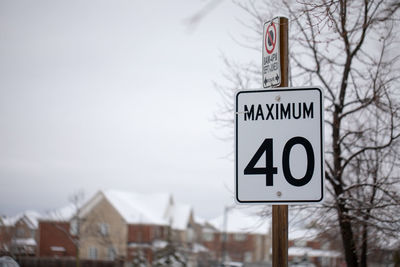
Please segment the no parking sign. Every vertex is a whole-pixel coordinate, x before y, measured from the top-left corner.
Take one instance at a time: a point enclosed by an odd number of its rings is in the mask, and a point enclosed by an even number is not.
[[[269,21],[265,22],[263,29],[262,63],[263,83],[263,87],[266,88],[279,86],[281,83],[281,74],[280,51],[280,17],[277,17]]]

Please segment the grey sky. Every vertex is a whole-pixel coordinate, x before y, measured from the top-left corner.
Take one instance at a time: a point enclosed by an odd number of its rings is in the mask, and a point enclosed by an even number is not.
[[[242,28],[236,20],[241,14],[241,10],[229,1],[224,1],[199,24],[194,32],[188,33],[184,20],[203,7],[204,1],[170,0],[66,1],[43,0],[37,1],[1,0],[0,8],[0,214],[11,214],[27,209],[35,209],[42,212],[66,204],[69,195],[79,189],[84,189],[88,197],[99,189],[114,189],[141,192],[172,192],[178,201],[192,204],[197,214],[209,218],[218,215],[233,198],[228,190],[233,190],[233,163],[221,158],[232,150],[232,144],[219,141],[214,136],[216,132],[214,123],[210,121],[220,99],[211,81],[223,81],[221,73],[224,68],[220,56],[222,52],[233,59],[255,56],[232,41],[230,34],[237,35]]]

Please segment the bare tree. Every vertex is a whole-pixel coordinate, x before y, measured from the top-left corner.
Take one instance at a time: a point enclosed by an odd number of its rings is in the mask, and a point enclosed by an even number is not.
[[[69,196],[70,206],[66,208],[70,211],[66,212],[69,214],[60,214],[60,211],[51,212],[50,216],[53,221],[53,226],[64,234],[71,242],[75,248],[75,253],[76,267],[80,267],[80,258],[81,238],[81,234],[80,230],[83,222],[79,215],[83,203],[84,197],[84,191],[77,191]],[[65,226],[65,224],[60,224],[60,222],[68,222],[68,227]]]
[[[290,20],[290,42],[291,85],[319,85],[325,90],[326,148],[325,159],[327,187],[328,196],[323,206],[318,209],[318,222],[326,229],[339,229],[345,258],[348,266],[368,266],[369,243],[380,244],[396,235],[400,225],[400,216],[396,210],[400,206],[398,157],[400,130],[399,115],[399,65],[398,38],[400,2],[391,0],[371,0],[355,1],[341,0],[293,1],[287,0],[282,2],[264,1],[254,1],[244,4],[239,4],[250,16],[249,26],[255,34],[253,38],[257,40],[253,45],[252,38],[246,38],[244,42],[246,47],[259,50],[263,22],[267,18],[272,18],[271,9],[286,14]],[[236,90],[261,84],[261,67],[253,64],[236,65],[226,60],[228,81],[230,85],[217,87],[224,99],[215,119],[220,125],[233,127],[233,96]]]
[[[74,246],[76,252],[75,256],[76,260],[76,266],[80,267],[81,252],[82,244],[87,240],[95,240],[96,244],[100,246],[105,247],[109,250],[110,255],[112,259],[118,259],[118,253],[115,242],[111,236],[107,224],[102,224],[105,220],[104,218],[106,214],[102,214],[101,212],[92,210],[90,216],[88,216],[82,213],[82,209],[84,206],[85,195],[83,191],[78,191],[70,195],[69,199],[70,205],[66,208],[68,209],[67,214],[59,214],[59,212],[54,212],[51,216],[54,220],[53,224],[55,228],[62,232],[71,242]],[[114,230],[113,235],[119,234],[118,229]],[[69,227],[66,227],[65,223],[58,223],[61,222],[67,222]]]
[[[108,256],[110,260],[115,260],[121,258],[120,253],[117,249],[118,243],[122,243],[122,240],[115,240],[117,235],[119,238],[123,233],[122,229],[118,229],[115,227],[111,230],[112,226],[106,223],[108,214],[102,209],[98,210],[97,211],[94,207],[91,211],[89,215],[84,216],[84,214],[81,214],[81,218],[80,233],[81,238],[87,238],[85,239],[95,240],[96,244],[102,247],[107,249],[109,254]]]

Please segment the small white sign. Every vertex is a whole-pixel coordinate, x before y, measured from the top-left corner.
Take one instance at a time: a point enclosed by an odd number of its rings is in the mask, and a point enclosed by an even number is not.
[[[324,196],[323,123],[323,91],[318,88],[282,88],[269,90],[241,91],[236,94],[235,137],[235,176],[236,201],[240,203],[267,203],[292,204],[321,202]]]
[[[262,58],[262,71],[263,87],[266,88],[279,86],[281,83],[281,75],[280,52],[280,19],[281,18],[277,17],[269,21],[265,22],[263,29],[263,35]]]

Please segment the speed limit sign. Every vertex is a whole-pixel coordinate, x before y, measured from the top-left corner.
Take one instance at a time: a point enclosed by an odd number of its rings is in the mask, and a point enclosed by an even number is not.
[[[322,202],[324,196],[323,123],[323,91],[319,88],[281,88],[274,90],[239,91],[236,95],[235,134],[235,175],[236,201],[240,203],[266,203],[293,204]]]

